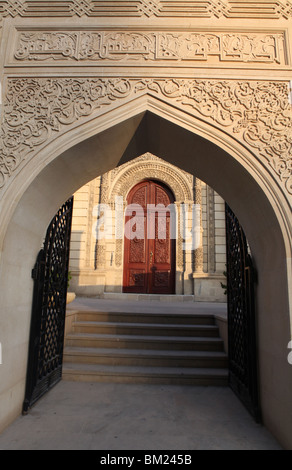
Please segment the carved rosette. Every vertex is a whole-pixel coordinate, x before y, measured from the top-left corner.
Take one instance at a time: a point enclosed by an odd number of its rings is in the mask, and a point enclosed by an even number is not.
[[[123,103],[144,94],[151,94],[185,110],[223,130],[249,147],[262,164],[276,175],[288,193],[292,195],[292,111],[289,103],[286,82],[221,80],[151,79],[128,79],[124,78],[108,79],[76,78],[13,78],[8,80],[6,96],[4,102],[4,115],[2,124],[0,150],[0,187],[4,187],[8,179],[14,174],[23,161],[33,157],[41,146],[85,118],[93,117],[98,110],[100,115],[102,108]]]

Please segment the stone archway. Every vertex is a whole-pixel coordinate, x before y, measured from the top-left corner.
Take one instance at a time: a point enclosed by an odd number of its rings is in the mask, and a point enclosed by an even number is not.
[[[122,264],[124,248],[121,218],[125,210],[127,197],[131,187],[146,178],[163,182],[171,189],[175,196],[175,205],[177,216],[176,259],[176,283],[175,293],[191,300],[213,302],[227,302],[221,283],[225,283],[226,253],[224,201],[213,189],[194,176],[150,153],[139,156],[94,179],[79,189],[74,195],[74,206],[72,226],[73,231],[72,236],[70,269],[72,277],[70,284],[72,290],[78,295],[100,296],[108,298],[117,298],[122,290]],[[96,219],[105,207],[107,214],[111,214],[109,230],[106,234],[100,231]],[[191,242],[191,235],[195,224],[199,224],[195,230],[195,237]],[[100,229],[104,227],[104,217],[102,216]]]
[[[260,386],[264,422],[285,447],[291,448],[291,366],[286,359],[291,338],[292,304],[291,145],[292,116],[289,84],[291,77],[291,2],[282,0],[268,3],[234,2],[226,0],[199,2],[134,0],[130,2],[111,1],[112,8],[108,9],[106,2],[67,0],[55,2],[0,0],[1,30],[1,85],[3,90],[0,152],[0,281],[1,291],[0,334],[3,362],[0,366],[0,429],[20,412],[23,399],[32,292],[30,273],[47,225],[59,207],[78,188],[98,175],[146,152],[150,152],[192,173],[215,189],[228,203],[239,219],[249,239],[259,275],[258,292],[258,319]]]
[[[183,203],[191,206],[193,202],[193,177],[175,166],[167,164],[166,162],[152,154],[148,152],[135,159],[131,165],[126,164],[116,168],[114,179],[109,192],[109,200],[114,201],[115,197],[120,196],[125,202],[129,192],[134,185],[145,179],[154,179],[162,182],[168,186],[174,195],[176,207],[179,209],[179,205]],[[184,265],[182,245],[182,236],[178,228],[178,237],[176,241],[176,271],[184,270]],[[118,267],[122,266],[123,252],[123,238],[118,238],[115,242],[116,246],[115,253],[115,262]],[[176,282],[175,293],[183,292],[181,276],[178,274]],[[180,222],[180,217],[178,217],[178,225]]]
[[[3,414],[8,421],[16,413],[22,399],[25,365],[25,354],[28,337],[29,311],[31,295],[31,281],[28,274],[47,223],[62,200],[93,176],[143,152],[145,148],[152,153],[161,155],[174,164],[177,160],[177,142],[180,143],[180,166],[186,170],[190,170],[209,183],[227,200],[239,217],[246,231],[255,255],[261,283],[258,288],[259,308],[259,318],[261,390],[265,423],[271,428],[278,428],[280,415],[283,439],[290,424],[284,419],[290,404],[289,384],[287,380],[289,373],[286,350],[289,339],[290,319],[284,312],[289,312],[287,265],[289,261],[289,218],[283,215],[289,211],[287,186],[288,178],[281,179],[279,173],[275,183],[274,173],[255,156],[231,136],[209,123],[193,117],[166,102],[162,105],[151,96],[143,95],[135,104],[142,115],[133,110],[132,102],[126,100],[124,105],[91,120],[86,118],[80,125],[70,125],[70,131],[61,133],[58,139],[48,139],[25,167],[15,166],[8,171],[8,159],[6,165],[5,187],[6,193],[2,200],[5,216],[16,206],[2,234],[4,241],[1,263],[1,283],[3,291],[3,308],[0,319],[10,318],[11,322],[19,325],[14,331],[14,338],[9,347],[7,343],[12,338],[11,334],[4,340],[8,367],[21,355],[15,377],[17,385],[13,385],[7,369],[5,387],[2,393],[3,403],[12,387],[17,398],[11,401]],[[277,254],[273,268],[267,276],[268,250],[272,245]],[[272,382],[267,370],[272,364],[277,372],[276,380]],[[21,297],[16,300],[10,288],[18,290]],[[280,318],[275,318],[274,313],[277,306]],[[22,249],[26,250],[26,256],[19,256]],[[19,317],[25,327],[20,329]],[[251,204],[256,199],[258,203],[256,207]],[[273,399],[275,393],[281,400]],[[35,171],[27,179],[33,167]],[[267,289],[271,294],[266,298]],[[242,190],[238,194],[239,183]]]

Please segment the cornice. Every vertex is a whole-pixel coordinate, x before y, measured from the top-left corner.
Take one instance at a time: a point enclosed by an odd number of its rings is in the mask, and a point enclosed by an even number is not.
[[[234,19],[238,18],[267,19],[288,19],[292,17],[292,2],[284,0],[274,1],[271,0],[255,2],[247,2],[220,0],[184,1],[178,0],[71,0],[0,0],[0,16],[7,17],[81,17],[85,16],[90,17],[143,17],[147,18],[151,17],[166,18],[184,17],[195,18],[221,18],[219,17]]]

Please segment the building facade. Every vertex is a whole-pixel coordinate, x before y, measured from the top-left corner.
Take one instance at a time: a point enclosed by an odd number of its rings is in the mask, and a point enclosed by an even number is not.
[[[32,272],[49,223],[59,207],[81,188],[110,171],[123,171],[123,165],[148,153],[175,166],[214,189],[233,210],[247,235],[257,272],[257,360],[259,367],[259,383],[263,422],[285,448],[292,448],[291,398],[292,376],[290,360],[292,321],[292,174],[292,125],[291,94],[292,64],[292,3],[287,0],[252,1],[224,0],[188,1],[176,0],[58,0],[52,1],[26,0],[0,0],[1,36],[0,72],[1,96],[0,187],[0,339],[2,354],[0,369],[0,430],[21,414],[26,379],[33,290]],[[113,247],[101,245],[96,254],[110,264]],[[193,282],[186,282],[190,293],[196,282],[189,258],[183,275],[193,274]],[[92,248],[88,240],[82,245],[92,255]],[[158,180],[149,174],[148,181]]]
[[[152,294],[157,293],[184,296],[184,299],[199,301],[226,302],[225,288],[226,278],[224,274],[226,270],[225,207],[223,199],[210,187],[192,175],[148,152],[93,180],[78,190],[74,195],[70,258],[70,272],[72,277],[69,288],[78,295],[85,295],[97,297],[116,298],[118,293],[132,292],[140,294]],[[133,187],[146,180],[166,185],[173,194],[176,230],[173,236],[175,253],[172,272],[167,274],[175,278],[171,288],[165,289],[168,279],[163,279],[155,266],[157,286],[149,289],[137,279],[133,279],[142,268],[136,264],[145,263],[145,255],[150,256],[144,243],[147,234],[143,234],[143,252],[136,239],[130,247],[132,262],[136,267],[136,271],[131,270],[132,279],[124,280],[127,247],[125,235],[125,211],[129,204],[128,196]],[[160,259],[160,263],[168,259],[169,253],[164,253],[165,247],[162,237],[156,244],[156,257],[166,256],[165,260]],[[108,223],[109,233],[105,233],[105,227]],[[165,201],[153,201],[158,204]]]

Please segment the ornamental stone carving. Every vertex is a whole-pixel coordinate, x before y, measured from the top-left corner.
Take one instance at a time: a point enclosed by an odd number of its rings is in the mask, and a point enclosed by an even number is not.
[[[170,187],[174,194],[176,203],[181,203],[186,202],[192,205],[193,201],[193,176],[186,172],[166,162],[162,159],[148,152],[134,159],[133,161],[116,168],[110,172],[112,181],[111,185],[111,189],[109,193],[109,200],[113,202],[117,196],[121,197],[125,206],[126,204],[127,195],[131,188],[144,179],[156,179],[161,181]],[[122,237],[116,239],[115,259],[115,263],[118,268],[122,265],[122,250],[123,246]],[[177,265],[181,270],[183,266],[182,241],[183,241],[179,230],[178,229],[177,254]],[[117,200],[117,204],[121,204],[121,200]],[[180,217],[178,217],[178,224],[180,224]]]
[[[128,193],[133,186],[144,179],[156,179],[162,181],[170,187],[174,194],[176,202],[189,202],[193,200],[192,189],[192,181],[190,181],[186,172],[179,170],[171,164],[168,164],[161,159],[147,152],[147,153],[135,159],[135,163],[126,164],[115,170],[113,183],[109,198],[113,201],[116,196],[122,196],[125,201]]]
[[[276,19],[280,18],[289,19],[292,15],[292,5],[291,1],[283,0],[272,0],[268,2],[250,2],[247,9],[246,6],[247,2],[240,2],[232,0],[211,0],[191,1],[187,2],[180,0],[111,0],[109,5],[105,2],[98,0],[56,0],[53,2],[50,0],[45,1],[33,0],[0,0],[0,15],[13,17],[20,16],[25,17],[58,16],[71,17],[75,16],[80,17],[84,16],[93,17],[143,17],[147,18],[151,17],[170,18],[182,17],[199,18],[245,18]]]
[[[94,117],[96,112],[102,113],[102,108],[122,104],[142,95],[149,94],[187,111],[226,132],[246,145],[263,164],[272,171],[289,194],[292,194],[292,111],[288,99],[287,82],[271,81],[170,79],[86,78],[9,78],[7,84],[1,133],[0,152],[0,185],[2,189],[24,160],[31,159],[42,145],[85,118]]]
[[[17,43],[14,57],[15,61],[30,62],[46,63],[51,60],[58,61],[92,61],[136,62],[142,61],[146,65],[151,65],[152,61],[180,62],[201,61],[259,63],[275,64],[280,65],[285,64],[285,57],[283,45],[285,45],[285,33],[267,33],[251,32],[247,33],[199,32],[149,32],[141,30],[133,31],[118,31],[114,30],[104,31],[55,31],[43,30],[30,32],[24,31],[18,31]]]

